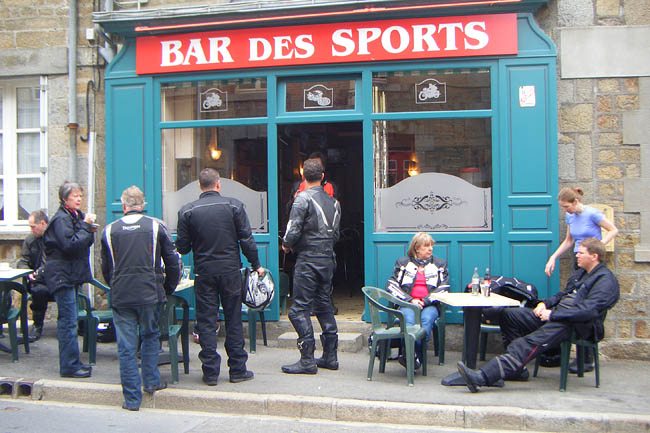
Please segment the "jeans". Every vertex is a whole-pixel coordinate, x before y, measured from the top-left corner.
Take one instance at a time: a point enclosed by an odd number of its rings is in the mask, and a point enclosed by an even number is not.
[[[82,366],[80,359],[80,354],[77,337],[78,317],[75,288],[63,288],[58,290],[54,293],[54,297],[57,303],[58,310],[57,327],[57,336],[59,348],[59,354],[60,374],[72,374],[79,370]]]
[[[426,348],[426,343],[432,338],[432,331],[436,321],[439,316],[439,311],[435,305],[431,305],[421,309],[421,325],[427,334],[424,341]],[[405,319],[407,325],[415,325],[415,316],[413,311],[407,308],[399,309],[404,313]],[[423,348],[421,339],[415,342],[415,350],[417,355],[421,358]]]
[[[197,326],[201,348],[199,355],[202,365],[203,376],[207,380],[216,380],[220,373],[220,367],[221,357],[217,351],[217,341],[216,328],[219,315],[219,308],[220,302],[223,309],[226,330],[225,349],[228,356],[228,363],[230,376],[241,375],[247,371],[246,364],[248,355],[244,348],[243,328],[241,312],[242,300],[240,271],[222,275],[197,275],[195,280],[196,310]]]
[[[113,319],[116,331],[121,381],[124,399],[127,407],[132,408],[139,407],[142,399],[141,383],[146,388],[154,388],[160,384],[160,375],[158,367],[158,361],[160,344],[159,318],[163,303],[159,303],[145,306],[113,308]],[[136,358],[137,346],[140,337],[141,341],[141,365],[142,381],[141,381]]]

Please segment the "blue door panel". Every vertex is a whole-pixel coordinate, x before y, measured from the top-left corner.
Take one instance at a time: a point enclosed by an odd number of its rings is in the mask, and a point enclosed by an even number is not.
[[[513,231],[522,230],[550,230],[550,210],[551,212],[550,206],[510,206],[511,216],[511,226]]]
[[[483,276],[486,269],[488,266],[493,274],[499,272],[494,269],[494,247],[492,243],[477,243],[467,242],[459,245],[460,261],[461,268],[458,272],[459,276],[457,287],[451,288],[455,291],[463,291],[465,286],[470,282],[475,267],[478,268],[479,275]]]
[[[107,162],[107,221],[112,221],[120,217],[122,213],[120,198],[122,191],[131,185],[136,185],[143,189],[146,197],[151,197],[152,191],[146,191],[145,172],[146,163],[145,158],[146,133],[145,122],[146,104],[146,87],[145,83],[137,84],[132,83],[121,85],[112,83],[107,90],[107,97],[110,115],[107,120],[107,141],[110,141],[110,155]]]
[[[377,266],[377,273],[375,277],[376,285],[381,288],[384,288],[387,280],[391,275],[396,259],[405,255],[408,245],[400,242],[394,243],[383,243],[375,245]]]
[[[538,290],[538,296],[542,299],[552,294],[549,285],[549,280],[543,272],[545,263],[552,252],[550,242],[514,242],[510,244],[510,257],[512,257],[512,274],[525,281],[534,284]]]
[[[545,64],[538,66],[512,66],[508,68],[508,75],[510,86],[509,135],[511,186],[511,193],[516,194],[548,192],[550,184],[549,174],[548,135],[546,120],[547,114],[546,87],[548,68]],[[521,106],[520,95],[531,91],[534,95],[534,106]],[[532,98],[522,103],[533,103]]]

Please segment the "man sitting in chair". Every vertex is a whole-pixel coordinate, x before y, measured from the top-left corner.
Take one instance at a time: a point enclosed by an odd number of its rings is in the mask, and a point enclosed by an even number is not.
[[[615,305],[619,298],[619,285],[615,276],[602,262],[605,252],[602,242],[594,238],[588,238],[582,242],[576,255],[578,268],[569,279],[565,290],[538,304],[534,309],[520,308],[509,309],[502,326],[502,331],[511,341],[506,350],[505,354],[495,357],[478,370],[473,370],[458,362],[458,372],[464,379],[469,390],[474,393],[482,386],[503,386],[503,380],[511,380],[520,377],[527,363],[536,357],[550,349],[558,347],[560,343],[570,338],[574,328],[579,337],[598,341],[604,337],[604,327],[601,314]]]

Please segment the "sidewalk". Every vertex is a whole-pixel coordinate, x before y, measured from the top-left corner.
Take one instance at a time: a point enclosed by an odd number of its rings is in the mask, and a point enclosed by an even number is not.
[[[570,374],[566,393],[559,392],[559,368],[541,368],[539,376],[527,382],[508,382],[505,388],[485,388],[473,395],[464,387],[443,387],[439,381],[454,370],[460,354],[456,352],[447,352],[447,364],[438,367],[436,358],[430,355],[428,376],[416,375],[414,387],[407,387],[405,370],[395,360],[388,363],[384,374],[379,373],[377,360],[372,382],[366,380],[368,352],[339,353],[340,371],[321,370],[317,375],[286,375],[280,372],[281,365],[298,360],[298,351],[263,346],[259,339],[257,353],[249,355],[248,368],[255,372],[255,380],[237,384],[229,384],[226,360],[222,358],[222,373],[217,387],[206,387],[201,380],[200,362],[197,357],[199,346],[191,343],[190,375],[184,375],[180,366],[180,382],[143,400],[143,408],[151,407],[181,410],[209,411],[352,421],[527,431],[612,432],[647,432],[650,428],[650,377],[647,373],[650,363],[637,361],[601,360],[601,388],[595,388],[594,373],[587,373],[583,379]],[[35,382],[30,396],[25,398],[120,406],[122,400],[115,343],[98,345],[97,364],[90,379],[62,379],[58,373],[58,355],[54,324],[48,324],[44,337],[30,346],[32,352],[26,356],[21,347],[19,363],[11,363],[10,354],[0,353],[0,376]],[[163,379],[170,381],[170,367],[166,365],[160,367]],[[219,346],[223,358],[223,339],[219,338]],[[82,353],[82,360],[87,361],[87,355]]]

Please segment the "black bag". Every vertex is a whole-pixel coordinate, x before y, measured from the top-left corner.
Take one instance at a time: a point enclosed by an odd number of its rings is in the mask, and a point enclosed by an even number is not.
[[[538,291],[534,285],[523,281],[513,277],[498,276],[493,278],[490,285],[490,289],[491,293],[495,293],[524,303],[524,307],[533,308],[538,304]]]

